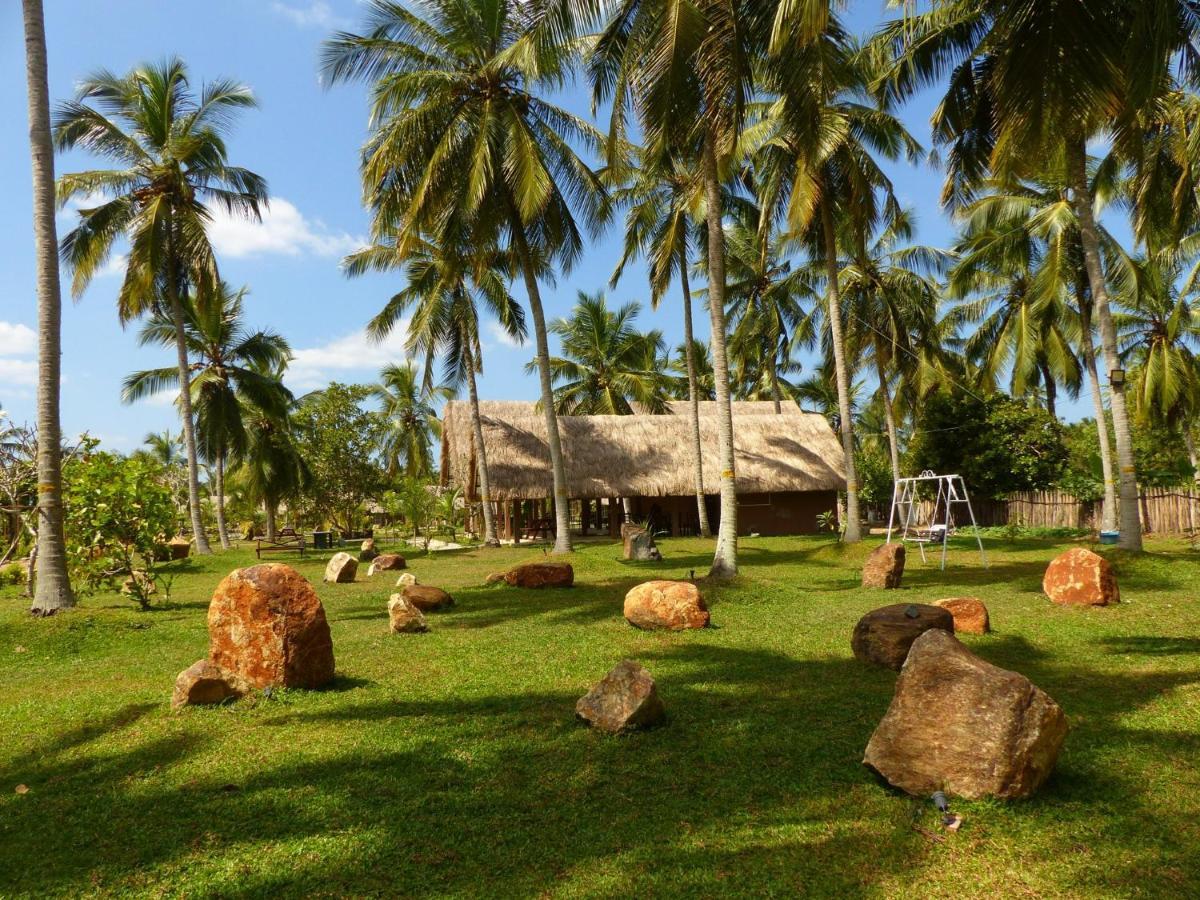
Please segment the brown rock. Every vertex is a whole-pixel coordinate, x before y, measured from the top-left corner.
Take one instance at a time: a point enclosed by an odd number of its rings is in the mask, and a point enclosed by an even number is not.
[[[418,583],[416,577],[412,573],[406,572],[399,576],[399,577],[395,586],[402,587],[410,585],[415,585]]]
[[[980,599],[973,597],[960,597],[936,600],[933,605],[947,610],[951,613],[953,620],[953,631],[957,633],[978,634],[987,634],[990,630],[990,623],[988,610]]]
[[[415,584],[402,586],[399,596],[407,600],[420,611],[424,612],[440,610],[454,605],[454,599],[445,591],[437,587]]]
[[[378,555],[376,548],[374,538],[368,538],[363,540],[360,546],[360,552],[358,558],[360,562],[369,562],[375,559]]]
[[[382,571],[391,571],[402,570],[406,568],[406,561],[404,557],[397,554],[387,553],[377,555],[371,564],[369,572],[371,574]]]
[[[326,567],[323,580],[327,583],[352,583],[355,579],[359,562],[347,552],[339,552],[332,557]]]
[[[657,580],[637,585],[627,593],[624,603],[624,615],[628,622],[638,628],[680,630],[706,627],[710,620],[710,614],[697,587],[690,582]]]
[[[330,681],[334,674],[334,659],[330,631],[322,605],[311,585],[295,570],[284,564],[261,564],[232,572],[218,586],[209,607],[210,658],[214,663],[239,675],[255,687],[278,686],[316,688]]]
[[[853,631],[851,645],[855,657],[863,661],[880,665],[899,671],[914,641],[922,634],[931,629],[941,629],[952,633],[954,629],[954,619],[950,611],[937,606],[918,604],[894,604],[871,611],[861,618]]]
[[[1111,564],[1103,557],[1085,548],[1072,548],[1054,559],[1049,565],[1043,578],[1043,590],[1054,603],[1065,605],[1083,605],[1102,606],[1118,602],[1120,598],[1119,588]]]
[[[625,560],[650,561],[662,561],[662,556],[656,545],[652,533],[644,529],[631,529],[627,531],[623,525],[623,555]]]
[[[172,707],[177,709],[185,705],[203,705],[218,704],[228,699],[237,699],[249,692],[252,688],[243,678],[206,659],[202,659],[180,673],[176,679],[172,700]]]
[[[188,558],[191,551],[191,541],[181,536],[176,536],[167,543],[171,560],[179,560]]]
[[[905,563],[906,552],[903,543],[885,543],[873,551],[868,558],[862,573],[862,586],[872,588],[895,589],[900,587]]]
[[[390,627],[391,633],[419,633],[428,631],[428,625],[422,612],[408,599],[401,594],[393,594],[390,599],[388,605]]]
[[[634,660],[624,660],[618,664],[576,704],[576,716],[595,727],[613,734],[654,725],[664,717],[665,710],[656,690],[655,682],[649,672]]]
[[[565,587],[572,586],[574,577],[573,568],[569,563],[531,563],[515,567],[504,574],[504,581],[511,586],[526,588]]]
[[[892,703],[867,745],[864,762],[894,786],[919,797],[940,789],[970,799],[984,797],[1017,798],[1031,795],[1050,775],[1068,728],[1062,709],[1023,675],[996,667],[974,655],[948,632],[934,628],[916,639],[897,682]]]

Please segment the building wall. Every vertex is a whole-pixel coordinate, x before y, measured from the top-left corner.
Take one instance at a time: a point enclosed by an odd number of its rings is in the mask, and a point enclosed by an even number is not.
[[[810,534],[819,532],[818,514],[836,509],[837,495],[835,491],[785,492],[766,494],[744,494],[739,496],[738,533],[742,535],[753,533],[766,535]],[[695,497],[637,497],[633,504],[634,521],[651,520],[656,530],[666,531],[673,535],[698,534],[698,519]],[[719,525],[719,497],[707,497],[707,508],[710,525],[715,532]]]

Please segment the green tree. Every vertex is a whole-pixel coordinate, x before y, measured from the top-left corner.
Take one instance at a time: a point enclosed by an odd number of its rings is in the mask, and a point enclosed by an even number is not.
[[[248,499],[261,506],[265,517],[266,535],[269,540],[275,540],[277,511],[285,500],[292,505],[302,500],[304,493],[312,486],[313,476],[300,445],[291,418],[267,415],[259,407],[247,406],[242,413],[248,438],[246,447],[233,474],[244,487]]]
[[[370,386],[368,395],[381,403],[380,415],[383,423],[379,447],[389,478],[401,473],[408,478],[427,477],[433,469],[432,443],[441,433],[435,402],[453,398],[453,390],[444,386],[422,386],[420,374],[415,366],[410,362],[403,365],[389,364],[381,370],[378,382]]]
[[[121,168],[85,171],[61,176],[57,189],[60,206],[75,198],[103,197],[95,206],[79,210],[79,225],[62,240],[61,255],[74,271],[74,293],[78,297],[107,260],[118,237],[130,242],[125,276],[117,297],[118,315],[123,323],[161,307],[174,324],[181,416],[187,453],[189,504],[198,553],[211,553],[201,518],[197,446],[191,397],[185,309],[189,283],[202,298],[210,297],[219,280],[216,261],[207,233],[213,206],[257,219],[267,200],[267,184],[253,172],[227,164],[226,137],[234,114],[257,105],[249,89],[225,78],[204,85],[198,95],[192,91],[186,67],[178,58],[138,67],[122,77],[101,70],[82,81],[75,100],[61,105],[56,115],[55,136],[59,150],[82,149],[109,160]]]
[[[427,234],[456,219],[480,248],[503,247],[513,252],[523,279],[532,317],[553,477],[557,526],[554,552],[571,551],[566,475],[554,404],[545,321],[538,278],[543,261],[567,271],[583,252],[580,224],[596,232],[605,219],[606,195],[603,184],[571,144],[600,146],[601,136],[589,123],[544,99],[568,81],[577,46],[572,4],[562,4],[550,9],[513,0],[433,0],[420,8],[425,18],[395,3],[370,0],[365,35],[341,33],[324,45],[323,70],[331,83],[355,79],[371,81],[373,130],[363,154],[362,175],[377,234],[394,234],[400,254],[407,256]]]
[[[691,348],[691,366],[688,365],[688,347],[683,344],[678,345],[670,356],[665,368],[670,374],[667,381],[668,396],[678,400],[690,400],[693,395],[692,384],[694,380],[694,395],[697,401],[715,401],[715,380],[711,357],[707,344],[698,340],[693,340]]]

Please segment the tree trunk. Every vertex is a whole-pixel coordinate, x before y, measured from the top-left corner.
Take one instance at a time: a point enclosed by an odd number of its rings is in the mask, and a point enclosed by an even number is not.
[[[1112,452],[1109,440],[1108,418],[1103,399],[1103,386],[1097,370],[1092,334],[1091,308],[1081,289],[1077,285],[1077,301],[1079,305],[1081,325],[1081,346],[1084,363],[1090,381],[1092,400],[1096,419],[1104,488],[1101,530],[1115,531],[1117,527],[1117,500],[1112,461]]]
[[[1188,423],[1184,423],[1182,429],[1190,463],[1193,469],[1193,494],[1200,492],[1200,459],[1197,455],[1197,449]],[[1188,504],[1189,531],[1195,536],[1196,528],[1196,501],[1194,497],[1189,497]]]
[[[479,408],[476,379],[476,362],[468,339],[463,345],[473,432],[475,441],[482,514],[484,521],[484,544],[488,547],[499,547],[500,543],[496,529],[490,491],[490,479]]]
[[[228,534],[225,512],[224,471],[225,455],[223,449],[217,456],[215,463],[216,515],[220,541],[223,550],[231,549],[231,543]]]
[[[721,186],[712,131],[705,138],[702,157],[707,219],[709,308],[711,331],[710,339],[714,371],[720,475],[720,517],[716,547],[709,575],[717,579],[737,575],[737,502],[733,428],[726,344],[725,294],[726,290],[725,263],[725,246],[722,217]]]
[[[769,358],[770,363],[772,367],[769,374],[772,388],[772,393],[774,405],[774,411],[776,415],[782,415],[782,396],[778,376],[778,361],[777,354],[773,351]]]
[[[1056,412],[1057,385],[1047,363],[1043,361],[1038,363],[1038,367],[1042,378],[1046,396],[1046,408],[1051,418],[1056,421],[1058,420]]]
[[[276,505],[267,499],[263,499],[263,505],[265,517],[266,538],[269,542],[276,540]]]
[[[843,540],[848,543],[854,543],[860,540],[858,491],[854,453],[849,377],[845,357],[845,349],[841,323],[836,240],[832,212],[825,197],[821,205],[825,250],[825,260],[828,283],[828,313],[834,357],[841,427],[841,436],[846,463],[847,483],[846,521]]]
[[[680,250],[680,279],[683,296],[685,357],[687,369],[689,410],[691,418],[690,424],[692,437],[693,465],[693,473],[698,513],[700,533],[703,538],[711,537],[711,529],[707,514],[703,480],[702,446],[699,424],[699,405],[689,280],[687,273],[687,255],[685,250]]]
[[[901,479],[898,443],[898,431],[895,419],[894,405],[888,384],[886,372],[878,353],[876,353],[877,376],[879,380],[889,444],[890,459],[894,483]]]
[[[1119,359],[1116,329],[1111,314],[1101,259],[1099,233],[1094,217],[1091,192],[1087,180],[1084,140],[1068,141],[1069,172],[1072,198],[1079,225],[1085,263],[1099,328],[1105,363],[1109,373],[1122,367]],[[1119,547],[1140,552],[1142,548],[1142,537],[1138,506],[1139,496],[1133,452],[1131,427],[1125,400],[1125,385],[1111,385],[1110,400],[1119,469],[1120,521]]]
[[[632,521],[632,500],[628,497],[622,497],[621,500],[624,522],[628,523]]]
[[[546,325],[537,278],[525,233],[525,227],[510,196],[509,201],[512,233],[520,261],[533,320],[543,408],[546,424],[552,471],[556,531],[553,553],[568,553],[572,551],[569,523],[569,508],[564,461],[553,396]]]
[[[31,612],[44,616],[75,605],[75,597],[69,582],[63,520],[61,465],[60,378],[61,357],[61,297],[56,226],[54,158],[49,111],[48,74],[42,0],[23,0],[28,100],[29,133],[33,187],[33,224],[37,270],[38,320],[37,459],[37,497],[36,580]],[[35,575],[31,562],[30,579]]]

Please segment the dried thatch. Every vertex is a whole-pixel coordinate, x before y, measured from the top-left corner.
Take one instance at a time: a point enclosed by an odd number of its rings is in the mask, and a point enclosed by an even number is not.
[[[669,415],[558,416],[567,472],[569,494],[572,498],[684,496],[693,494],[690,426],[686,403],[676,403]],[[776,414],[772,402],[739,402],[734,404],[737,487],[743,493],[835,490],[845,487],[845,463],[840,443],[823,416],[803,412],[793,403],[783,403],[783,414]],[[530,402],[494,401],[480,403],[493,500],[538,499],[552,495],[552,479],[544,418]],[[443,415],[442,480],[463,488],[471,497],[477,493],[474,443],[469,406],[464,402],[449,402]],[[706,494],[719,493],[717,426],[714,403],[701,403],[700,424]]]

